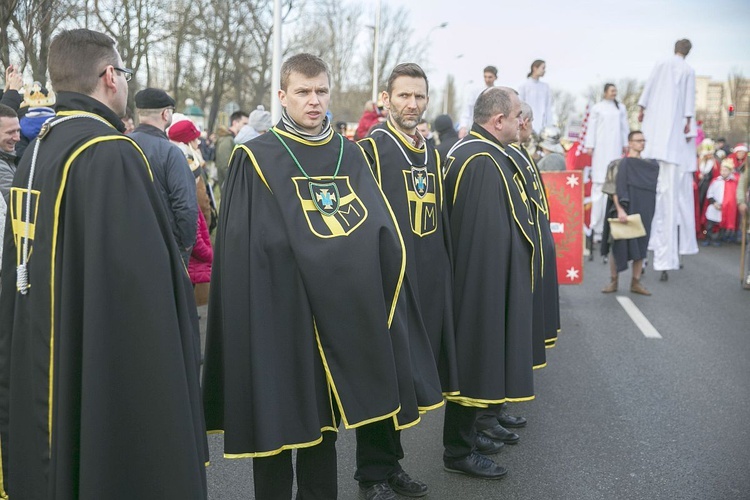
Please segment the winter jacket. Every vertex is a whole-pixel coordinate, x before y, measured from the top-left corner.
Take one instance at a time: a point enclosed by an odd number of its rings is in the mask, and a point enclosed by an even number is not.
[[[198,211],[198,221],[196,239],[189,261],[188,270],[192,284],[203,283],[210,282],[213,257],[213,250],[211,244],[210,237],[206,220],[201,211]]]

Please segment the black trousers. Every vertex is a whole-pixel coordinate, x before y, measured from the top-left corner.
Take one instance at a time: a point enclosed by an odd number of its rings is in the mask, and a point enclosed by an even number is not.
[[[476,427],[477,431],[480,431],[492,428],[500,424],[497,419],[501,411],[503,404],[499,404],[497,405],[490,405],[489,408],[478,408],[477,411]]]
[[[392,419],[387,419],[356,428],[356,439],[357,443],[356,454],[357,468],[354,477],[361,485],[366,488],[374,484],[386,481],[390,475],[401,470],[399,462],[404,456],[400,438],[400,431],[396,430]]]
[[[307,448],[301,448],[296,451],[297,500],[332,500],[337,498],[337,459],[335,445],[337,437],[337,432],[325,431],[323,435],[323,440],[320,444]],[[267,457],[253,459],[254,482],[255,500],[291,500],[294,475],[291,450],[285,450],[279,454]]]
[[[446,405],[444,417],[444,429],[443,433],[444,455],[444,459],[458,459],[466,457],[474,450],[476,435],[476,425],[477,415],[479,408],[464,406],[448,401]]]

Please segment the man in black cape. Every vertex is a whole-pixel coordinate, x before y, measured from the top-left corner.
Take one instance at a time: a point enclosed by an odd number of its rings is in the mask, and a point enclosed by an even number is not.
[[[524,183],[505,149],[507,145],[517,140],[519,118],[521,111],[519,98],[512,89],[498,87],[485,90],[478,98],[474,108],[474,124],[469,135],[457,143],[447,161],[446,187],[454,261],[454,308],[460,396],[447,396],[444,432],[444,462],[446,470],[491,479],[504,477],[506,470],[475,451],[477,409],[512,401],[527,401],[534,398],[533,384],[532,289],[534,285],[536,240],[532,214]]]
[[[206,498],[206,438],[200,399],[198,321],[190,283],[143,152],[122,131],[130,75],[109,36],[82,29],[60,32],[49,46],[49,73],[57,95],[57,116],[48,121],[19,165],[11,191],[0,297],[0,437],[2,441],[2,475],[9,498],[28,499],[199,499]]]
[[[617,292],[618,284],[618,274],[627,269],[629,261],[633,261],[630,292],[648,296],[652,294],[640,282],[643,265],[643,260],[647,257],[649,240],[656,204],[656,194],[659,166],[655,160],[641,159],[641,153],[644,149],[645,141],[643,133],[639,131],[631,131],[628,137],[629,156],[620,160],[615,180],[616,193],[611,196],[611,207],[607,218],[617,218],[620,222],[627,223],[628,214],[640,214],[647,235],[639,238],[614,240],[611,245],[613,258],[610,259],[611,280],[609,284],[602,289],[603,294]],[[610,223],[605,220],[605,226]],[[607,229],[604,233],[611,233]]]
[[[225,458],[252,458],[256,499],[292,498],[293,475],[291,450],[297,450],[296,467],[298,493],[301,498],[337,498],[336,432],[340,419],[348,429],[383,421],[403,429],[419,421],[418,392],[410,366],[403,284],[406,262],[403,241],[393,214],[373,176],[361,147],[334,132],[326,115],[330,97],[328,67],[319,57],[300,53],[285,61],[281,69],[282,120],[267,133],[235,148],[222,199],[209,304],[204,389],[206,419],[209,431],[224,431]],[[441,401],[439,381],[435,381],[435,402]]]
[[[375,176],[396,216],[405,245],[407,257],[406,274],[402,290],[408,304],[409,348],[421,409],[428,410],[443,405],[441,392],[457,395],[457,380],[452,309],[452,272],[449,235],[440,162],[435,149],[430,147],[418,130],[417,125],[428,104],[429,85],[424,71],[415,63],[403,63],[394,68],[388,79],[387,89],[381,96],[388,113],[387,123],[374,127],[369,137],[359,141],[369,159]],[[357,431],[357,469],[355,476],[368,499],[385,500],[395,497],[390,489],[408,496],[423,496],[429,491],[425,484],[410,478],[398,463],[403,456],[399,431],[388,421],[361,427]]]

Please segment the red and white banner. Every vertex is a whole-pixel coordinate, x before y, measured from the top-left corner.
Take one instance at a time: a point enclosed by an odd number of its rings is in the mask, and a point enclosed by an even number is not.
[[[583,173],[580,169],[556,172],[542,172],[543,179],[550,208],[550,224],[556,248],[558,280],[559,284],[579,284],[583,282],[583,253],[584,245],[583,202],[584,196]]]

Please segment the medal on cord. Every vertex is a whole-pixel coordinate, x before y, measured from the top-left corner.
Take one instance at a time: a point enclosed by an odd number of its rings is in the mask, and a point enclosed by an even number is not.
[[[415,192],[419,198],[423,198],[429,190],[429,176],[427,175],[428,151],[426,141],[424,145],[424,160],[422,165],[415,165],[410,159],[397,138],[392,135],[387,129],[377,128],[372,133],[380,132],[391,138],[400,150],[411,170],[412,179]]]
[[[332,216],[337,213],[340,205],[340,198],[338,188],[335,181],[341,165],[343,155],[344,143],[343,135],[337,134],[340,139],[340,150],[335,170],[332,177],[331,182],[325,183],[316,182],[309,176],[287,144],[273,128],[270,131],[281,143],[289,154],[296,166],[308,181],[308,186],[312,201],[317,210],[324,216]]]

